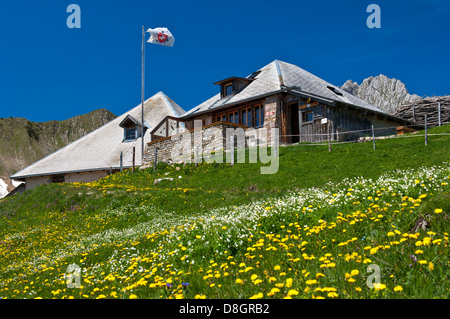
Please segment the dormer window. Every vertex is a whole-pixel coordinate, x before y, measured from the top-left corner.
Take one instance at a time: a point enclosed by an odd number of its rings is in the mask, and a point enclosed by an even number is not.
[[[125,130],[125,141],[131,141],[136,139],[137,137],[137,127],[135,126],[136,127],[127,128],[123,129]]]
[[[249,78],[232,77],[213,83],[219,85],[220,85],[221,98],[230,97],[239,93],[255,79]]]
[[[130,115],[127,115],[124,119],[119,125],[124,129],[124,135],[123,142],[129,142],[134,141],[139,137],[140,137],[141,124],[134,118]]]
[[[231,83],[232,84],[224,85],[224,96],[228,96],[233,94],[233,84]]]

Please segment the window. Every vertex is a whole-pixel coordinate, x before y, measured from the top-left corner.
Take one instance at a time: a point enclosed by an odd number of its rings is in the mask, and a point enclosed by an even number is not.
[[[327,86],[327,88],[337,95],[342,96],[344,95],[335,88],[330,86]]]
[[[65,181],[65,175],[52,175],[51,179],[51,183],[64,183]]]
[[[254,111],[255,127],[260,127],[264,125],[264,106],[260,105],[259,106],[255,106]]]
[[[314,116],[313,112],[305,112],[303,113],[302,114],[302,122],[312,122],[314,117]]]
[[[222,115],[216,117],[218,118],[216,118],[218,122],[223,121],[221,122],[226,122],[226,115],[224,114]]]
[[[232,123],[239,124],[239,111],[236,111],[229,113],[229,122]]]
[[[136,127],[132,127],[128,128],[125,128],[125,139],[126,141],[135,140],[137,137],[136,131]]]
[[[251,127],[252,125],[252,109],[250,108],[246,109],[245,108],[242,112],[242,124],[246,126]]]
[[[225,85],[224,88],[224,96],[227,96],[232,94],[233,92],[233,85],[231,84],[227,84],[229,85]]]

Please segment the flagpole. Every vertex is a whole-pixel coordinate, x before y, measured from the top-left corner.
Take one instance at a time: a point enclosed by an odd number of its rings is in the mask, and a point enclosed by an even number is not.
[[[144,152],[144,84],[145,76],[144,67],[145,62],[144,58],[145,48],[145,35],[144,26],[142,26],[142,65],[141,74],[142,78],[141,97],[141,165],[143,164]]]

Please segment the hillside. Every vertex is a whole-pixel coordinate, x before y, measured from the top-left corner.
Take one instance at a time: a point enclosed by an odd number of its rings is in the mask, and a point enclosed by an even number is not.
[[[150,169],[118,173],[89,184],[56,184],[44,185],[0,201],[0,297],[9,298],[313,298],[449,298],[449,254],[448,237],[450,206],[450,172],[449,159],[450,125],[429,129],[428,146],[424,145],[423,132],[403,137],[376,141],[376,150],[372,150],[372,143],[333,144],[331,154],[326,144],[319,146],[297,145],[280,147],[280,166],[276,175],[259,174],[261,163],[241,164],[159,165],[156,172]],[[76,290],[67,286],[67,268],[71,263],[81,267],[80,285]],[[371,287],[366,284],[370,277],[369,265],[380,268],[381,280]],[[155,180],[163,177],[174,178],[155,184]]]
[[[115,118],[115,115],[105,109],[99,109],[86,114],[77,116],[63,121],[33,122],[23,118],[0,118],[0,179],[3,179],[9,187],[8,190],[11,191],[12,186],[8,177],[18,171],[61,148],[69,143],[78,139]]]
[[[342,89],[347,92],[389,113],[394,114],[402,105],[422,100],[420,96],[413,94],[411,95],[406,88],[405,84],[394,78],[389,78],[382,74],[375,76],[371,76],[363,80],[361,84],[349,80],[343,84]]]

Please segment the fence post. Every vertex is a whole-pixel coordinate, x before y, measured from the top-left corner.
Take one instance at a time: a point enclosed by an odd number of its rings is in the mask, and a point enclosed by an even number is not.
[[[428,139],[427,124],[427,116],[425,113],[425,145],[429,144],[428,143]]]
[[[133,147],[132,163],[132,173],[134,173],[135,167],[135,147]]]
[[[234,135],[230,137],[230,152],[231,162],[231,166],[235,165],[234,164]]]
[[[121,152],[120,155],[120,172],[124,171],[123,170],[123,152]]]
[[[158,148],[156,145],[155,149],[154,164],[153,170],[154,172],[156,171],[157,159]]]
[[[412,108],[413,122],[417,121],[416,120],[415,115],[415,105],[413,104]]]
[[[374,150],[376,149],[375,138],[374,130],[374,126],[373,125],[371,126],[372,132],[373,146],[373,150]]]
[[[441,126],[441,104],[442,103],[438,102],[438,125]]]
[[[330,130],[330,125],[329,123],[331,122],[327,121],[327,125],[328,141],[328,149],[330,153],[331,151],[331,145]]]
[[[199,156],[198,151],[198,146],[199,145],[195,146],[195,149],[194,162],[196,168],[198,165],[198,154]]]

